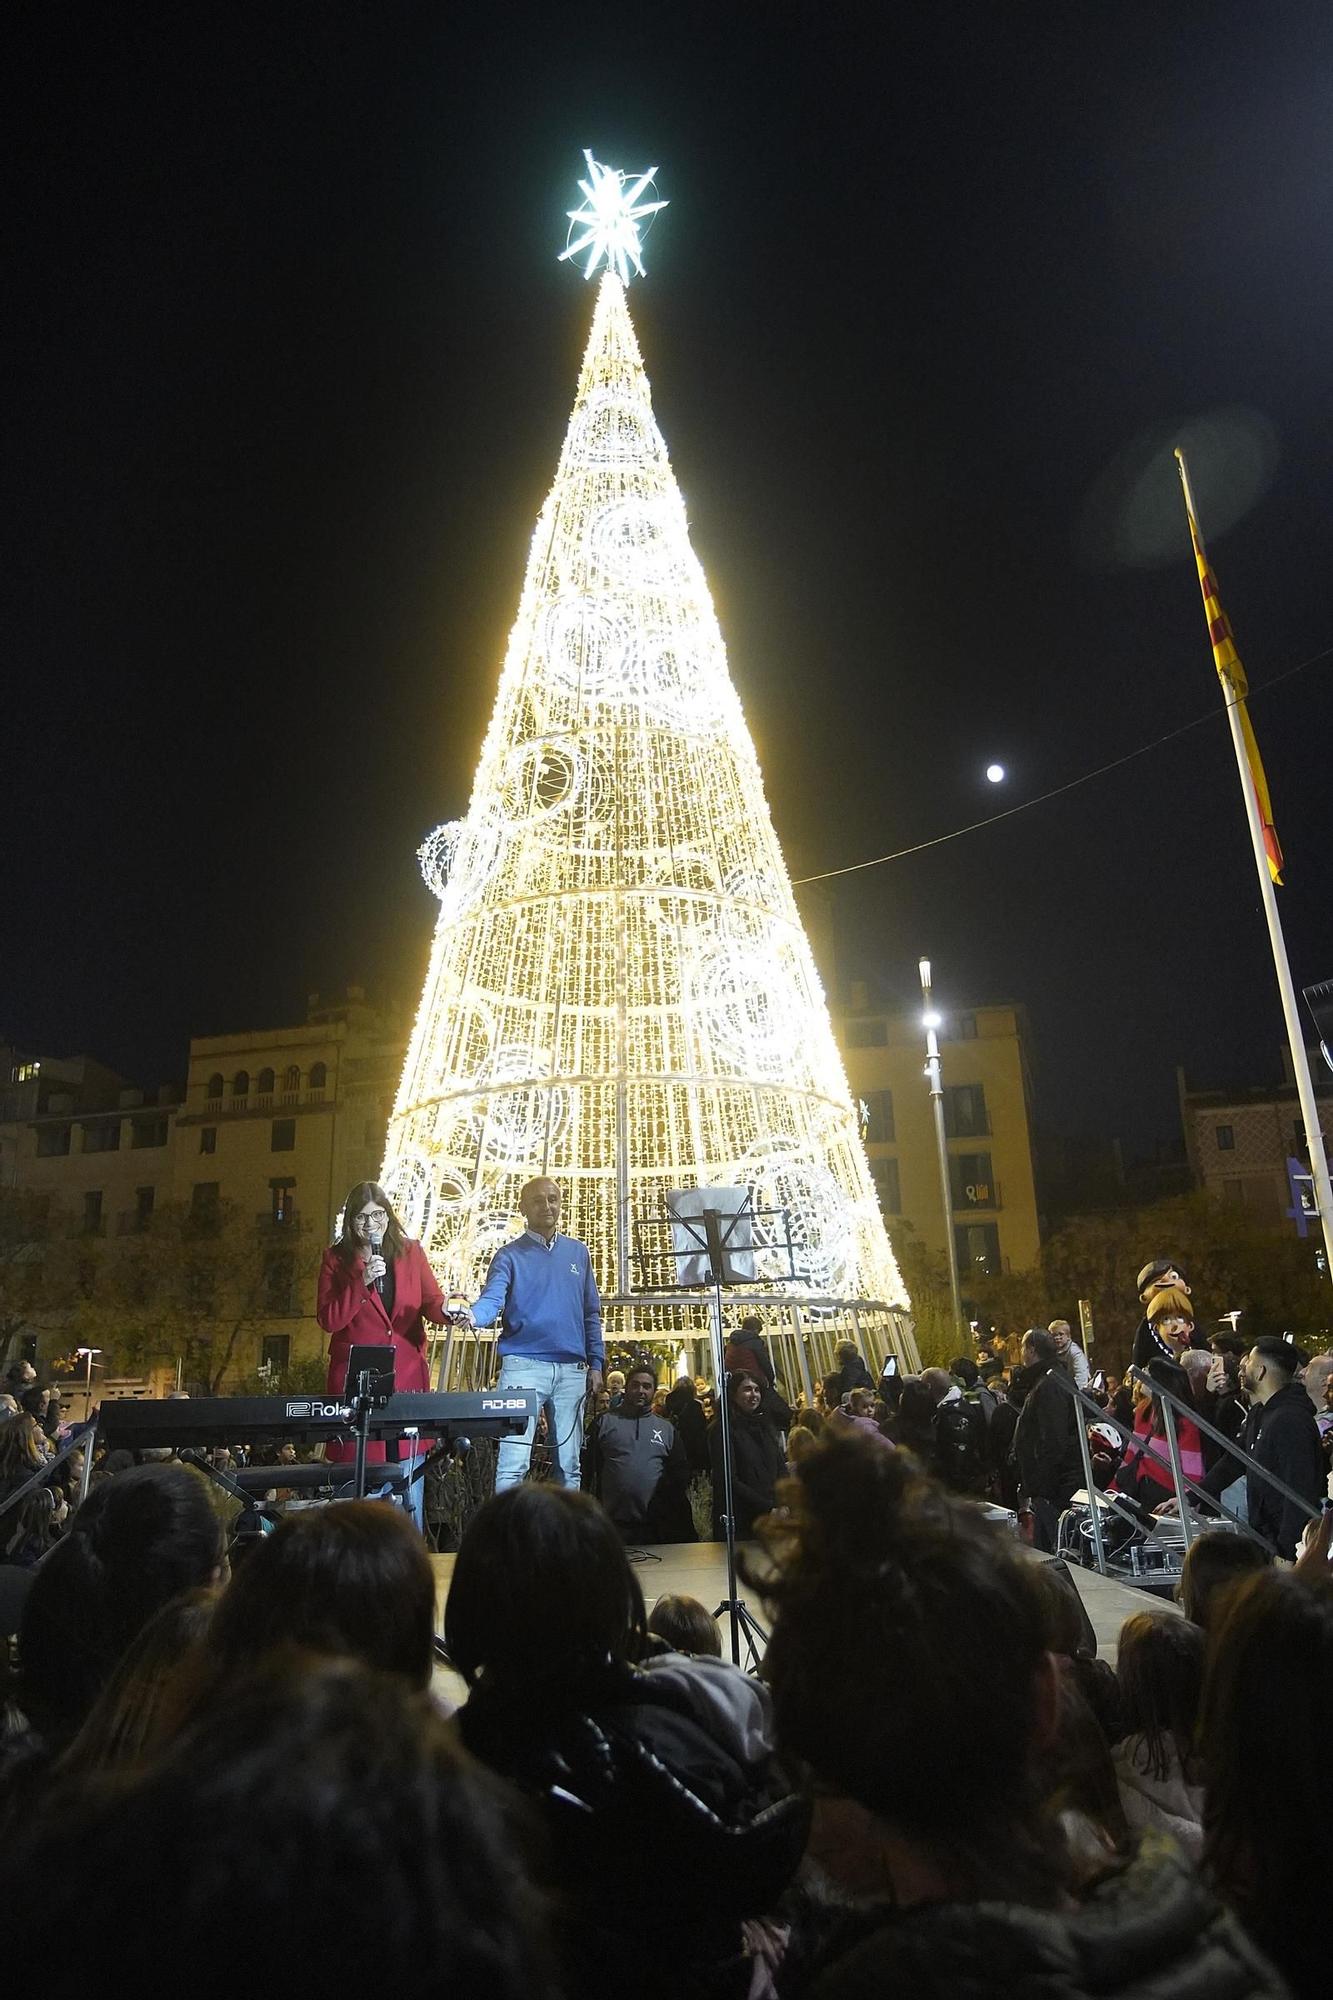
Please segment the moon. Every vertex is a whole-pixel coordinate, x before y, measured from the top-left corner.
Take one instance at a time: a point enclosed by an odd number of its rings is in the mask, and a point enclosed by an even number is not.
[[[993,784],[998,784],[1002,782],[1006,775],[1005,767],[998,763],[993,762],[986,767],[985,775],[988,781]]]

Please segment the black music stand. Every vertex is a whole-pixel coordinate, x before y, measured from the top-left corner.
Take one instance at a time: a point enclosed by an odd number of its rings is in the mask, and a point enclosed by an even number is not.
[[[668,1193],[665,1204],[672,1238],[671,1255],[681,1273],[681,1283],[711,1286],[714,1295],[711,1328],[722,1452],[723,1502],[721,1513],[727,1562],[727,1595],[713,1613],[714,1619],[729,1616],[733,1664],[740,1665],[742,1631],[753,1666],[757,1667],[768,1636],[738,1595],[737,1578],[731,1423],[726,1379],[722,1311],[722,1287],[754,1282],[753,1225],[755,1214],[750,1189],[709,1188]]]
[[[365,1498],[367,1482],[367,1452],[372,1411],[387,1405],[395,1391],[395,1353],[391,1346],[379,1344],[353,1345],[350,1351],[345,1390],[346,1398],[354,1402],[355,1460],[353,1495],[357,1500]]]

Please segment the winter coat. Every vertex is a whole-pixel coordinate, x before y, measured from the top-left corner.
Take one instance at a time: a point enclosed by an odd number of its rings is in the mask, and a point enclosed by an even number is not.
[[[1163,1747],[1169,1762],[1164,1775],[1153,1772],[1150,1745],[1141,1732],[1126,1738],[1113,1750],[1113,1763],[1122,1806],[1131,1831],[1139,1832],[1151,1826],[1173,1837],[1190,1860],[1197,1863],[1202,1856],[1204,1785],[1187,1783],[1174,1740],[1164,1736]]]
[[[666,1398],[666,1414],[673,1424],[684,1448],[692,1474],[708,1472],[709,1464],[707,1434],[708,1420],[696,1396],[692,1394],[688,1397],[673,1389]]]
[[[670,1655],[644,1670],[606,1660],[589,1666],[574,1685],[539,1680],[506,1694],[479,1685],[455,1718],[467,1749],[535,1802],[546,1825],[549,1855],[566,1916],[566,1991],[588,2000],[634,1993],[636,2000],[710,1992],[717,1967],[739,1959],[741,1922],[773,1908],[799,1864],[809,1826],[809,1805],[778,1775],[768,1751],[766,1697],[745,1675],[721,1662]],[[670,1884],[666,1898],[638,1894],[637,1882]]]
[[[787,1470],[780,1436],[761,1410],[752,1415],[731,1414],[732,1478],[736,1536],[743,1539],[751,1536],[756,1518],[772,1510],[776,1502],[776,1483]],[[715,1539],[722,1536],[721,1518],[724,1506],[723,1451],[720,1418],[709,1426],[709,1438]]]
[[[933,1903],[880,1912],[875,1928],[835,1958],[807,1989],[813,2000],[1095,2000],[1174,2000],[1189,1993],[1213,2000],[1286,2000],[1286,1990],[1277,1974],[1167,1836],[1149,1830],[1129,1858],[1093,1883],[1074,1905],[1042,1910],[1011,1902]]]
[[[1254,1465],[1274,1474],[1317,1509],[1326,1488],[1326,1474],[1319,1432],[1310,1400],[1303,1386],[1294,1381],[1285,1384],[1265,1403],[1252,1403],[1238,1444]],[[1256,1476],[1247,1473],[1248,1524],[1272,1543],[1282,1557],[1293,1557],[1310,1515]],[[1201,1484],[1217,1497],[1239,1476],[1243,1463],[1227,1454],[1209,1472]]]
[[[351,1349],[357,1345],[391,1346],[394,1350],[395,1388],[398,1392],[424,1392],[430,1389],[425,1322],[444,1323],[444,1297],[419,1242],[408,1240],[391,1266],[392,1280],[388,1304],[364,1280],[364,1258],[359,1254],[348,1261],[334,1246],[324,1251],[318,1277],[316,1320],[330,1337],[327,1394],[343,1398]],[[325,1448],[328,1460],[350,1460],[356,1453],[352,1442],[333,1441]],[[367,1447],[368,1462],[384,1463],[386,1446],[377,1440]]]
[[[1022,1493],[1047,1500],[1057,1511],[1064,1508],[1075,1490],[1082,1485],[1084,1475],[1077,1428],[1082,1419],[1077,1404],[1051,1376],[1049,1369],[1028,1391],[1020,1411],[1013,1448]]]
[[[843,1395],[856,1388],[865,1388],[877,1394],[875,1381],[862,1361],[858,1358],[845,1364],[838,1370],[826,1376],[823,1383],[826,1409],[830,1412],[837,1408]]]

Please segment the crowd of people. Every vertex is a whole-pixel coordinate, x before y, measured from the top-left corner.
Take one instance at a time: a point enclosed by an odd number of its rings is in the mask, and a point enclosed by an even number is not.
[[[405,1512],[369,1499],[298,1512],[232,1562],[205,1476],[181,1463],[135,1466],[93,1488],[27,1592],[0,1740],[0,1810],[16,1989],[179,1974],[204,1995],[234,1990],[241,1956],[274,1983],[410,1979],[412,1990],[532,1996],[791,1996],[1205,1993],[1220,2000],[1326,1992],[1324,1920],[1315,1885],[1327,1810],[1320,1742],[1333,1665],[1333,1514],[1295,1566],[1269,1560],[1257,1541],[1204,1533],[1190,1549],[1179,1612],[1159,1606],[1126,1622],[1115,1669],[1100,1661],[1068,1575],[1040,1563],[908,1450],[852,1425],[828,1425],[802,1450],[743,1554],[747,1583],[772,1620],[759,1676],[721,1659],[717,1624],[695,1600],[663,1597],[649,1614],[620,1526],[590,1493],[528,1479],[485,1502],[463,1536],[445,1606],[442,1642],[467,1697],[453,1713],[435,1688],[436,1571]]]
[[[438,1633],[436,1567],[412,1518],[385,1498],[293,1507],[263,1536],[237,1539],[227,1498],[196,1464],[115,1454],[83,1465],[32,1370],[17,1369],[0,1422],[0,1517],[0,1619],[6,1631],[0,1806],[16,1983],[58,1994],[100,1980],[179,1973],[206,1996],[237,1985],[237,1948],[276,1983],[410,1979],[413,1989],[576,2000],[857,2000],[870,1994],[1136,1996],[1197,1992],[1214,2000],[1299,2000],[1328,1990],[1317,1856],[1328,1817],[1321,1734],[1333,1667],[1333,1512],[1327,1511],[1333,1355],[1307,1357],[1293,1341],[1200,1339],[1185,1275],[1165,1258],[1144,1268],[1133,1378],[1106,1377],[1059,1319],[912,1376],[845,1343],[811,1395],[786,1399],[757,1317],[731,1331],[721,1380],[661,1381],[654,1358],[634,1351],[608,1370],[586,1269],[558,1232],[559,1192],[547,1181],[523,1190],[530,1227],[480,1305],[507,1327],[511,1383],[539,1387],[539,1417],[465,1520]],[[1166,1404],[1201,1508],[1173,1607],[1146,1599],[1105,1660],[1068,1567],[1036,1559],[1087,1472],[1146,1524],[1174,1503]],[[335,1328],[418,1347],[422,1313],[441,1309],[375,1186],[363,1184],[321,1283]],[[644,1602],[635,1544],[722,1533],[728,1490],[745,1583],[771,1630],[757,1674],[724,1660],[716,1619],[687,1596]],[[1210,1503],[1248,1519],[1249,1533],[1208,1532]]]

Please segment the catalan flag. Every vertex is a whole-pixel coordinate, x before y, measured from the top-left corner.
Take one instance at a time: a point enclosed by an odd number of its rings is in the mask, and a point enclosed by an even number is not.
[[[1266,777],[1247,709],[1248,683],[1205,551],[1187,488],[1186,509],[1216,668],[1227,700],[1236,708],[1262,827],[1270,876],[1274,883],[1281,885],[1283,858],[1273,820]]]

